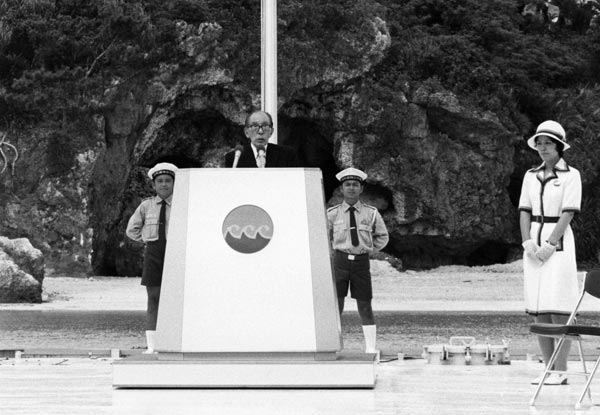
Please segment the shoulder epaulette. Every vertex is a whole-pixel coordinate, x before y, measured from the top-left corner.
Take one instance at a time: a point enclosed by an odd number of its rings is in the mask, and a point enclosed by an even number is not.
[[[332,210],[340,207],[341,206],[341,202],[340,204],[335,205],[327,209],[327,212],[332,211]]]

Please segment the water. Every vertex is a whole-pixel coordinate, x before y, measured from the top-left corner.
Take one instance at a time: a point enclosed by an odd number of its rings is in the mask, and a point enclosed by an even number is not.
[[[102,349],[118,348],[124,350],[145,347],[145,311],[44,311],[22,310],[0,310],[0,350],[8,350],[33,348]],[[408,356],[420,357],[424,345],[447,343],[451,336],[474,336],[478,343],[490,342],[501,346],[503,339],[510,339],[509,348],[512,357],[524,356],[528,353],[539,353],[536,337],[528,332],[532,318],[523,313],[497,312],[411,312],[389,311],[375,313],[378,330],[378,346],[384,353],[395,354],[401,351]],[[363,346],[363,337],[358,314],[354,312],[344,312],[342,319],[342,331],[345,349],[360,350]],[[579,324],[596,324],[600,319],[600,313],[583,313],[579,320]]]
[[[0,349],[41,348],[98,348],[107,349],[114,348],[127,349],[139,347],[145,347],[145,311],[44,311],[22,310],[0,310]]]

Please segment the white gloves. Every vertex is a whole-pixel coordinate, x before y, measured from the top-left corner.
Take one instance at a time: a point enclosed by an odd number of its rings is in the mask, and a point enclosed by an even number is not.
[[[556,251],[556,246],[550,245],[547,241],[542,244],[542,245],[540,249],[536,252],[535,256],[542,262],[544,262],[549,259],[552,254]]]
[[[532,239],[528,239],[522,243],[522,245],[524,249],[525,254],[532,259],[537,260],[538,260],[537,256],[536,255],[538,251],[540,248]]]

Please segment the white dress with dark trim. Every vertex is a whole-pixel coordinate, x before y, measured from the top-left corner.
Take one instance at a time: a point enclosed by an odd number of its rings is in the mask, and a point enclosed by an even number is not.
[[[574,235],[569,225],[559,242],[556,251],[547,261],[541,264],[525,255],[523,257],[524,279],[524,292],[526,312],[533,315],[553,313],[558,314],[570,314],[577,300],[579,294]],[[553,170],[553,174],[545,179],[543,177],[544,164],[527,172],[524,177],[519,204],[519,210],[528,211],[532,216],[530,236],[540,246],[549,238],[561,214],[568,211],[579,212],[581,203],[581,180],[579,171],[560,159]]]

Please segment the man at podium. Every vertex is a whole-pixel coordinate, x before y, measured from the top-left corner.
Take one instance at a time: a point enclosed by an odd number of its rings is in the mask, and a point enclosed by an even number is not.
[[[255,167],[261,168],[268,167],[299,167],[299,165],[295,151],[290,147],[267,142],[274,132],[272,118],[269,113],[262,111],[255,111],[246,118],[244,132],[250,142],[242,146],[238,146],[235,150],[228,152],[225,156],[225,167],[244,167],[242,168]]]
[[[344,199],[342,203],[327,209],[327,216],[328,228],[334,252],[334,268],[339,309],[340,315],[343,311],[345,298],[350,288],[351,297],[356,299],[358,312],[361,320],[365,342],[365,353],[377,353],[376,344],[376,327],[371,303],[372,299],[372,289],[369,254],[380,250],[387,245],[389,237],[385,224],[380,214],[376,208],[361,202],[360,197],[367,174],[357,168],[348,168],[335,175],[341,183],[341,188]]]

